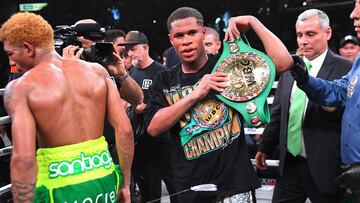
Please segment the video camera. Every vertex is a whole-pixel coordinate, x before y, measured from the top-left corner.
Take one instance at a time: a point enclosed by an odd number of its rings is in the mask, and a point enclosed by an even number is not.
[[[54,33],[54,42],[56,51],[60,54],[62,54],[62,49],[70,45],[74,45],[77,46],[82,47],[81,43],[77,38],[78,36],[82,36],[87,39],[95,42],[96,43],[84,49],[84,51],[81,55],[80,58],[86,61],[92,62],[96,62],[104,66],[106,66],[114,63],[113,58],[113,47],[112,43],[107,43],[97,42],[96,41],[102,40],[104,38],[104,34],[105,30],[97,23],[81,23],[72,26],[64,25],[56,26]]]

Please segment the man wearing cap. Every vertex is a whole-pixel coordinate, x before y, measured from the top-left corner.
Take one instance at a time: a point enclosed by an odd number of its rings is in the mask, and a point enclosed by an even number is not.
[[[355,37],[351,35],[347,35],[340,41],[339,52],[340,55],[352,61],[354,61],[360,49],[359,48],[359,40]]]
[[[161,178],[163,178],[168,190],[170,194],[174,192],[172,188],[171,171],[169,152],[169,134],[165,133],[157,138],[153,138],[147,134],[146,130],[142,135],[134,135],[137,137],[136,142],[133,169],[132,171],[135,182],[139,185],[142,202],[150,201],[161,197]],[[145,34],[139,31],[130,31],[126,36],[124,42],[119,44],[125,45],[125,48],[131,60],[133,67],[130,71],[130,74],[142,89],[144,96],[144,101],[142,104],[138,104],[135,109],[135,113],[141,117],[136,121],[132,120],[132,124],[135,129],[137,125],[143,125],[142,114],[149,100],[149,89],[153,82],[157,73],[161,71],[165,70],[165,66],[153,60],[149,55],[149,42]]]

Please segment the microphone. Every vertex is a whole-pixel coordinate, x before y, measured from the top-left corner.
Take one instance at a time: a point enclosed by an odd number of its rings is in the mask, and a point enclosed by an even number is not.
[[[101,31],[101,27],[99,23],[80,23],[75,25],[74,24],[74,28],[77,33],[92,32],[99,32]]]
[[[82,23],[74,25],[74,28],[77,33],[77,36],[82,36],[87,39],[94,41],[102,40],[104,38],[104,34],[103,29],[102,29],[100,24],[98,23]]]

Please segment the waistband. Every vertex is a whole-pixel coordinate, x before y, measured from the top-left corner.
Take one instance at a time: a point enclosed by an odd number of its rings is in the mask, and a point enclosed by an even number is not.
[[[76,184],[103,177],[110,174],[114,171],[114,164],[108,150],[108,146],[103,135],[99,138],[94,140],[90,140],[80,143],[57,147],[51,148],[41,148],[37,150],[38,175],[37,180],[37,186],[44,185],[50,188],[62,187],[71,184]]]

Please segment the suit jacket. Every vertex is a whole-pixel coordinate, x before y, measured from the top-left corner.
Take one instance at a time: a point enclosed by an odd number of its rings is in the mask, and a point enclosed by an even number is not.
[[[302,129],[308,166],[315,182],[320,191],[324,193],[336,193],[340,188],[333,183],[334,178],[341,172],[340,167],[341,163],[340,152],[340,145],[341,123],[343,109],[338,109],[334,112],[327,112],[319,105],[309,101],[306,110]],[[259,151],[269,154],[279,145],[279,161],[280,159],[279,172],[280,177],[284,174],[284,167],[287,148],[287,137],[289,113],[291,91],[294,80],[289,70],[281,75],[275,95],[273,104],[271,108],[271,120],[264,131],[262,140],[259,146]],[[352,62],[328,50],[328,52],[318,73],[317,77],[328,80],[332,80],[340,78],[348,72],[351,68]]]

